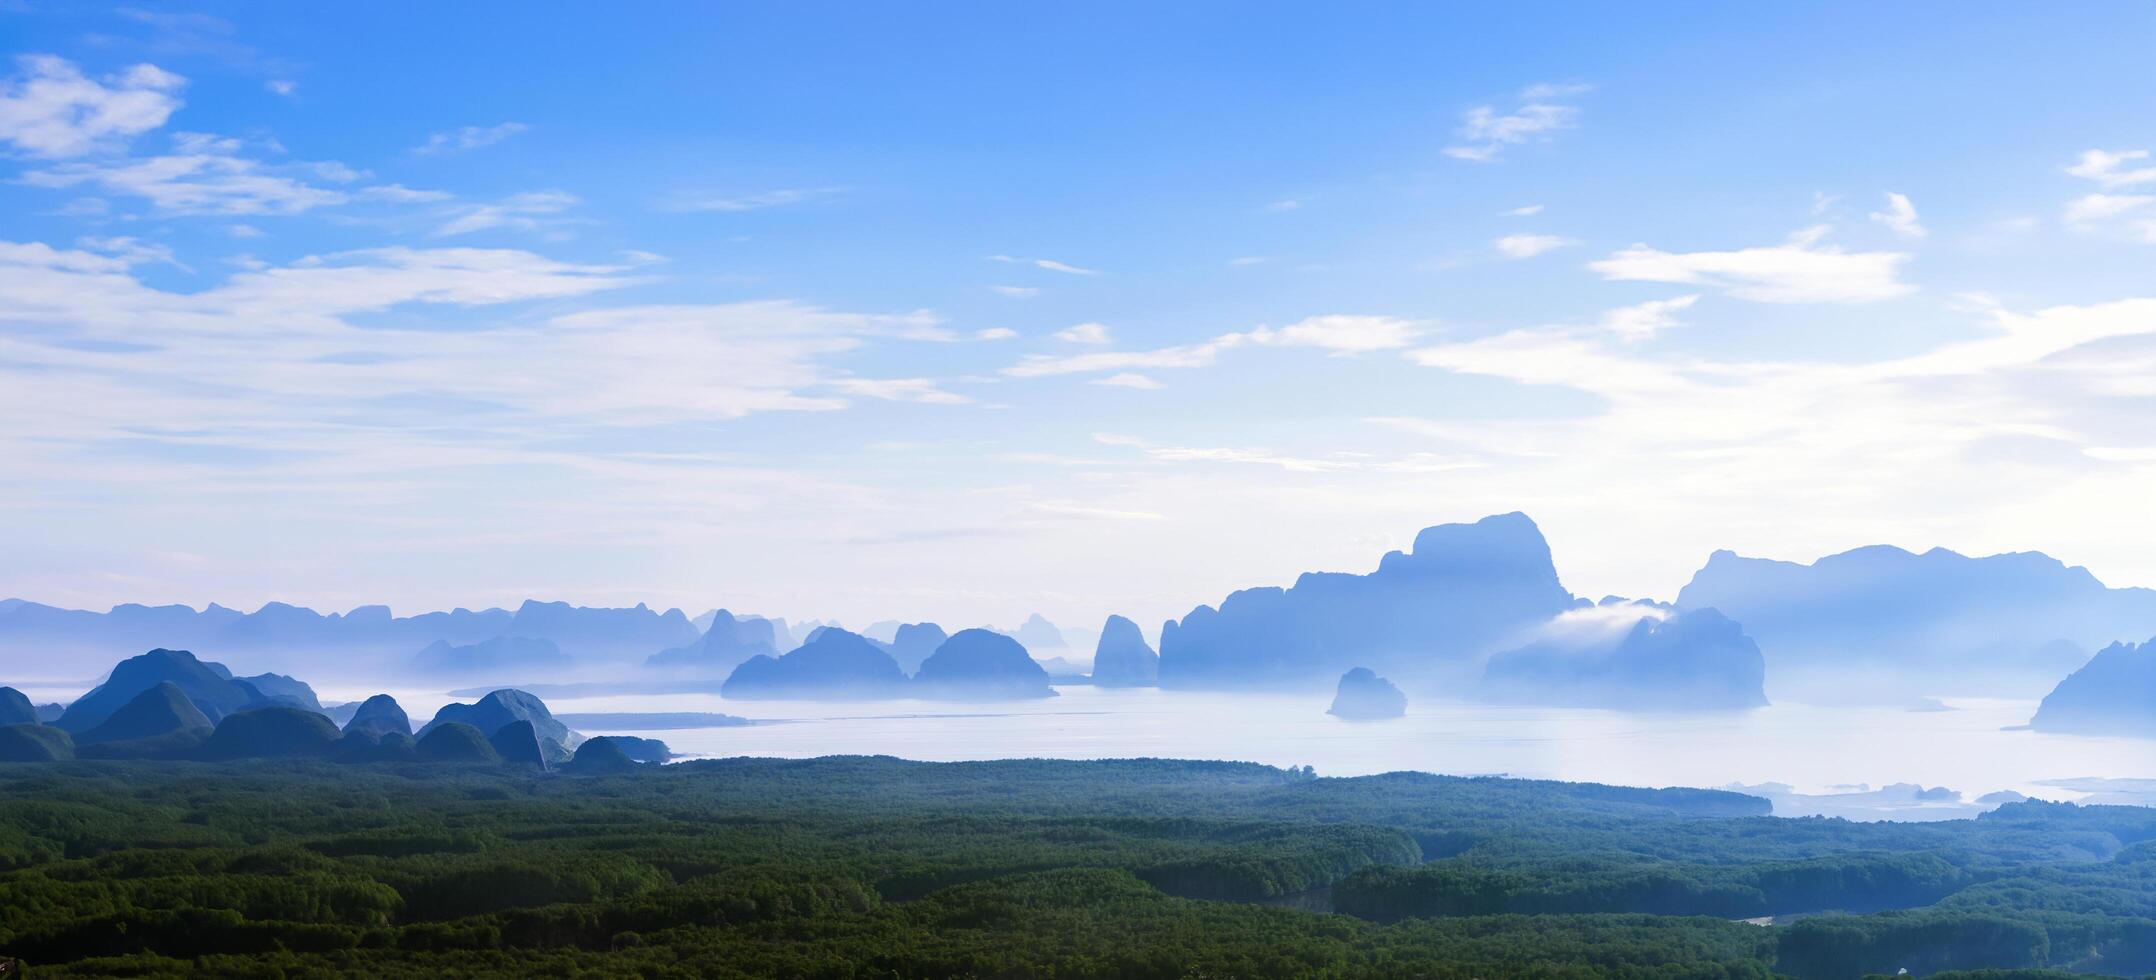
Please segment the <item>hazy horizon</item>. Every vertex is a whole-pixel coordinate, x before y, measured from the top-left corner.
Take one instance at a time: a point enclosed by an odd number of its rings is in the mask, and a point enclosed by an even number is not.
[[[2115,585],[2156,585],[2147,489],[2156,477],[2146,378],[2156,373],[2156,171],[2146,5],[2103,6],[2063,24],[2032,7],[1927,11],[1837,4],[1706,17],[1681,9],[1405,9],[1376,20],[1222,8],[981,9],[946,21],[849,7],[579,10],[515,19],[450,7],[424,32],[355,10],[303,7],[217,12],[29,4],[0,11],[8,60],[0,76],[0,444],[0,515],[14,530],[0,594],[89,609],[121,602],[473,609],[531,598],[838,618],[1093,622],[1114,611],[1152,624],[1227,593],[1315,569],[1361,570],[1425,526],[1521,509],[1541,523],[1574,592],[1669,598],[1714,549],[1801,562],[1862,545],[2053,554]],[[2054,58],[2073,72],[1997,71]]]

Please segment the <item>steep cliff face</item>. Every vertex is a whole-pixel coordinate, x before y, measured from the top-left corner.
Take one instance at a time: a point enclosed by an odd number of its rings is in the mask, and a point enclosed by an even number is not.
[[[2042,701],[2030,724],[2037,731],[2156,738],[2156,638],[2139,644],[2115,643],[2096,654],[2090,661],[2060,681]]]
[[[1257,588],[1231,594],[1217,610],[1203,605],[1163,629],[1159,681],[1165,687],[1221,689],[1302,686],[1329,682],[1351,667],[1366,666],[1395,677],[1425,677],[1464,668],[1527,628],[1577,604],[1559,581],[1545,539],[1527,516],[1513,512],[1468,524],[1440,525],[1420,532],[1410,553],[1387,553],[1370,574],[1308,573],[1291,588]]]
[[[1095,656],[1091,679],[1095,685],[1105,687],[1137,687],[1154,686],[1159,683],[1160,657],[1146,642],[1140,628],[1132,621],[1119,615],[1110,615],[1104,624]]]

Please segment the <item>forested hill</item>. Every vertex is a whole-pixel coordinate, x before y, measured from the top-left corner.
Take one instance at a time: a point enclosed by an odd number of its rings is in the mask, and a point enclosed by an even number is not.
[[[588,779],[455,766],[295,763],[69,763],[0,768],[0,957],[22,957],[38,976],[163,975],[979,977],[1835,977],[1989,967],[2139,974],[2156,967],[2156,810],[2018,803],[1975,821],[1873,825],[1764,816],[1762,802],[1737,794],[1404,774],[1344,779],[1244,764],[1170,761],[923,763],[861,758],[704,761]],[[1851,910],[1766,928],[1734,919]],[[1269,907],[1287,896],[1352,915]]]

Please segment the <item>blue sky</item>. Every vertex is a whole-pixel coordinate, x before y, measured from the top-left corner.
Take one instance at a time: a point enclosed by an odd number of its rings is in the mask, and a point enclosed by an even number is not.
[[[2117,584],[2156,584],[2156,385],[2156,88],[2147,77],[2156,7],[1997,5],[1090,5],[804,5],[99,6],[0,4],[0,511],[11,537],[0,593],[88,607],[129,600],[435,608],[542,597],[847,618],[1013,622],[1034,609],[1075,624],[1120,611],[1149,622],[1307,568],[1363,569],[1425,525],[1521,508],[1541,522],[1575,591],[1669,597],[1714,547],[1799,560],[1865,543],[2052,552]]]

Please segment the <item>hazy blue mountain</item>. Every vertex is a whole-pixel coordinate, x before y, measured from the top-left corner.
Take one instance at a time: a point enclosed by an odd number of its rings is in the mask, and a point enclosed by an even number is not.
[[[887,650],[903,670],[910,674],[918,671],[922,663],[940,647],[950,636],[936,623],[916,623],[899,625]]]
[[[948,700],[997,700],[1055,697],[1048,674],[1015,638],[985,629],[966,629],[952,635],[924,662],[912,682],[917,696]]]
[[[32,602],[19,602],[0,611],[0,655],[32,654],[43,657],[104,658],[156,647],[207,650],[223,654],[288,654],[324,650],[349,651],[413,649],[439,638],[462,644],[498,634],[512,617],[503,610],[437,612],[402,619],[392,617],[384,606],[363,606],[346,613],[324,613],[283,603],[271,603],[250,614],[213,604],[200,611],[183,605],[157,606],[122,604],[102,613],[63,609]]]
[[[310,685],[289,676],[270,673],[265,673],[248,677],[235,677],[235,682],[251,685],[261,696],[258,701],[301,708],[319,713],[323,709]]]
[[[556,719],[540,698],[514,688],[493,691],[473,704],[454,703],[443,706],[432,720],[417,733],[421,741],[436,728],[453,723],[467,724],[489,737],[502,728],[520,721],[530,721],[540,737],[552,740],[566,747],[573,747],[581,738]]]
[[[37,725],[41,723],[36,708],[25,695],[10,687],[0,687],[0,726],[23,725]]]
[[[803,646],[780,657],[756,656],[740,665],[721,687],[722,695],[731,698],[756,699],[819,699],[832,700],[906,697],[907,678],[891,655],[863,637],[834,627],[820,627]]]
[[[1743,557],[1717,551],[1678,596],[1679,607],[1713,607],[1742,623],[1768,660],[1770,694],[1803,700],[1897,702],[1935,695],[2037,696],[2102,646],[2156,635],[2156,589],[2109,589],[2084,568],[2070,567],[2041,553],[2014,553],[1974,558],[1939,548],[1918,554],[1878,545],[1829,556],[1808,565]]]
[[[424,673],[445,675],[464,675],[536,672],[564,669],[573,661],[553,640],[523,636],[498,636],[467,645],[453,645],[441,639],[431,643],[414,655],[413,666]]]
[[[1097,686],[1114,687],[1155,686],[1159,679],[1159,656],[1147,643],[1140,628],[1132,621],[1119,615],[1111,615],[1106,620],[1101,632],[1092,667],[1091,680]]]
[[[698,639],[698,631],[678,608],[659,613],[640,603],[632,608],[580,608],[561,602],[527,601],[519,608],[509,624],[501,631],[502,635],[549,639],[571,658],[611,659],[626,658],[642,659],[653,652],[692,644]]]
[[[634,761],[642,763],[663,763],[671,761],[675,755],[666,743],[658,739],[626,736],[610,736],[609,739],[627,756]]]
[[[411,761],[417,758],[416,742],[409,734],[395,731],[379,732],[368,730],[355,730],[344,733],[330,750],[330,758],[345,762],[394,762]]]
[[[1515,512],[1467,524],[1440,525],[1420,531],[1410,553],[1390,552],[1370,574],[1306,573],[1290,588],[1254,588],[1233,593],[1216,609],[1203,605],[1162,629],[1159,676],[1162,687],[1227,689],[1319,685],[1358,665],[1413,683],[1471,679],[1481,656],[1577,603],[1559,582],[1547,544],[1532,520]]]
[[[163,680],[130,699],[93,728],[73,734],[79,756],[87,758],[159,758],[175,756],[192,750],[211,734],[213,724],[178,685]]]
[[[48,703],[35,706],[35,710],[39,723],[50,725],[57,721],[65,712],[65,706],[57,703]]]
[[[1759,707],[1768,703],[1764,691],[1765,663],[1759,650],[1740,625],[1712,609],[1691,609],[1672,614],[1648,604],[1616,603],[1558,616],[1533,643],[1491,657],[1477,693],[1483,699],[1508,703],[1666,711],[1721,710]]]
[[[413,754],[418,761],[440,763],[473,763],[500,764],[502,759],[483,733],[472,725],[459,722],[448,722],[438,726],[430,725],[428,731],[416,740]]]
[[[716,610],[710,625],[696,642],[662,651],[647,658],[645,665],[656,668],[693,670],[700,674],[713,677],[724,676],[749,658],[758,655],[775,656],[780,652],[772,622],[758,618],[736,618],[728,610]]]
[[[546,768],[548,764],[547,752],[542,746],[542,738],[529,720],[520,720],[502,727],[489,736],[488,743],[507,764]]]
[[[2139,644],[2115,643],[2103,649],[2085,664],[2064,678],[2044,698],[2029,725],[2039,731],[2094,735],[2156,737],[2156,638]]]
[[[0,762],[48,762],[73,760],[76,756],[73,740],[65,730],[37,724],[0,725]]]
[[[1062,656],[1055,656],[1044,658],[1034,658],[1035,662],[1049,676],[1051,683],[1067,685],[1091,684],[1090,665],[1078,662]]]
[[[1016,629],[1000,632],[1016,640],[1029,651],[1039,656],[1051,656],[1069,649],[1067,640],[1056,626],[1038,613],[1034,613]]]
[[[570,761],[562,767],[564,772],[579,775],[600,775],[633,772],[641,768],[641,764],[628,754],[620,738],[603,736],[589,739],[577,749]]]
[[[412,733],[410,722],[406,713],[392,697],[386,694],[377,694],[361,703],[343,727],[344,733],[364,732],[379,736],[394,732],[407,735]]]
[[[271,706],[237,712],[224,718],[197,751],[198,758],[213,760],[257,758],[295,758],[328,756],[341,735],[329,718],[317,712],[289,706]]]
[[[107,680],[68,706],[54,725],[79,735],[101,724],[126,703],[162,683],[170,683],[182,691],[211,725],[223,716],[262,699],[262,693],[250,684],[235,681],[224,665],[199,660],[190,652],[182,650],[156,649],[117,663]]]
[[[864,637],[887,645],[894,642],[898,630],[902,624],[896,620],[882,620],[870,624],[859,632]]]
[[[1356,667],[1343,674],[1339,681],[1334,699],[1327,713],[1348,720],[1371,720],[1401,717],[1405,714],[1406,696],[1388,680],[1363,667]]]

